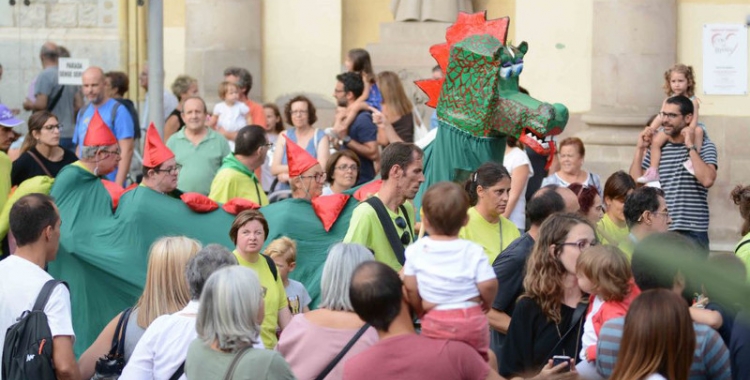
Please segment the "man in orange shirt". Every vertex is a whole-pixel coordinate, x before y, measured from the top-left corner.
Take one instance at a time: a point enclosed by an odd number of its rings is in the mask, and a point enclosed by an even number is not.
[[[240,98],[239,100],[246,104],[250,110],[250,114],[252,118],[252,124],[259,125],[265,129],[267,128],[264,111],[262,105],[254,102],[247,97],[252,87],[253,79],[249,71],[243,68],[235,67],[230,67],[224,70],[224,79],[229,82],[236,83],[240,88]]]

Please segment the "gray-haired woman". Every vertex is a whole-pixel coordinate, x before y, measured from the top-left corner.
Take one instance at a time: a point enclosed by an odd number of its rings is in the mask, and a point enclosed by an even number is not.
[[[189,346],[185,370],[187,378],[202,379],[217,379],[226,378],[239,380],[270,379],[295,379],[289,366],[277,352],[252,347],[259,342],[260,325],[264,315],[263,296],[263,289],[255,272],[251,269],[240,266],[234,266],[221,269],[213,274],[207,282],[201,296],[196,325],[198,336]]]
[[[349,291],[352,275],[357,266],[363,262],[374,260],[372,253],[362,245],[341,243],[333,246],[324,265],[321,280],[321,301],[318,309],[294,316],[280,338],[277,349],[285,358],[298,378],[302,380],[316,378],[342,350],[365,324],[354,312],[349,296]],[[343,364],[347,359],[377,342],[378,336],[374,328],[368,328],[345,355],[333,368],[325,379],[341,379],[343,374]]]

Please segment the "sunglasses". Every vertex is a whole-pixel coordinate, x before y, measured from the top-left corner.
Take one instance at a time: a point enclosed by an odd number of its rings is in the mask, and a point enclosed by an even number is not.
[[[402,244],[407,245],[412,243],[412,237],[407,228],[407,224],[404,218],[400,216],[395,219],[395,222],[398,228],[403,229],[404,229],[404,231],[400,238]]]

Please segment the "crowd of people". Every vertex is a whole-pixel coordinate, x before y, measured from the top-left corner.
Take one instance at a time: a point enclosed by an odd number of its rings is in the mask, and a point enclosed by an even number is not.
[[[43,70],[23,108],[34,110],[18,150],[10,145],[19,138],[17,112],[0,104],[0,192],[0,211],[13,187],[39,176],[54,178],[75,171],[100,178],[115,201],[132,184],[190,203],[184,195],[196,195],[224,205],[244,200],[227,232],[234,247],[203,243],[186,236],[163,236],[151,244],[143,292],[135,304],[114,316],[84,352],[75,357],[71,291],[56,283],[43,307],[52,341],[35,345],[41,361],[46,356],[57,379],[91,379],[113,374],[122,379],[381,379],[385,378],[486,379],[515,378],[656,379],[750,379],[750,306],[747,302],[750,250],[750,186],[737,186],[731,195],[743,218],[742,237],[733,253],[709,253],[707,192],[716,180],[717,150],[698,118],[692,68],[678,64],[665,73],[666,100],[638,138],[629,170],[603,177],[584,168],[585,146],[576,136],[560,140],[554,166],[544,174],[514,136],[507,137],[504,163],[486,162],[470,173],[464,183],[438,182],[423,192],[419,211],[413,203],[424,181],[425,151],[413,142],[421,120],[395,72],[374,72],[366,50],[350,50],[333,92],[338,108],[332,128],[318,128],[314,102],[300,94],[281,106],[255,103],[248,98],[254,78],[244,68],[228,67],[219,88],[220,101],[210,112],[193,77],[179,76],[165,96],[164,135],[140,120],[133,104],[123,97],[129,87],[126,75],[91,66],[83,74],[81,88],[57,85],[56,63],[64,50],[47,42],[40,53]],[[63,218],[51,197],[33,192],[9,205],[9,229],[0,263],[0,328],[3,332],[25,316],[52,277],[45,271],[58,252],[62,223],[77,223]],[[270,238],[269,220],[259,208],[288,198],[309,201],[375,184],[379,187],[354,208],[344,240],[331,246],[322,269],[318,303],[312,303],[309,286],[290,277],[304,253],[290,237]],[[26,368],[16,360],[29,353],[9,350],[13,343],[0,334],[1,374]],[[131,170],[132,159],[141,161],[137,172]],[[532,178],[547,174],[541,183]],[[147,89],[147,72],[141,83]]]

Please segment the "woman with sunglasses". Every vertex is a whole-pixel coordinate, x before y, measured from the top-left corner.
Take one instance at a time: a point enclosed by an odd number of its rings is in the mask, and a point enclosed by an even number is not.
[[[21,155],[13,164],[11,174],[11,186],[16,186],[27,179],[37,176],[48,176],[54,178],[63,167],[78,160],[75,154],[59,146],[61,126],[56,116],[48,111],[40,111],[31,115],[28,122],[29,131],[21,149]]]
[[[502,216],[507,206],[511,189],[511,178],[509,173],[503,165],[495,162],[487,162],[478,168],[470,177],[464,186],[469,196],[471,207],[468,212],[469,220],[459,233],[460,238],[472,241],[482,246],[490,262],[493,263],[496,258],[511,242],[520,237],[520,232],[514,223]]]
[[[577,354],[581,348],[581,339],[587,304],[579,287],[576,276],[576,263],[581,252],[589,247],[597,244],[595,229],[591,222],[577,214],[556,214],[549,217],[540,227],[539,237],[528,259],[524,281],[524,293],[516,304],[505,341],[500,362],[500,374],[507,378],[522,377],[538,374],[542,369],[546,372],[560,372],[574,365],[571,358],[578,358]],[[569,360],[553,366],[553,356],[566,356]]]
[[[358,180],[360,161],[356,154],[350,150],[341,150],[330,156],[326,166],[326,172],[329,183],[323,189],[322,195],[327,195],[341,193],[352,188]]]

